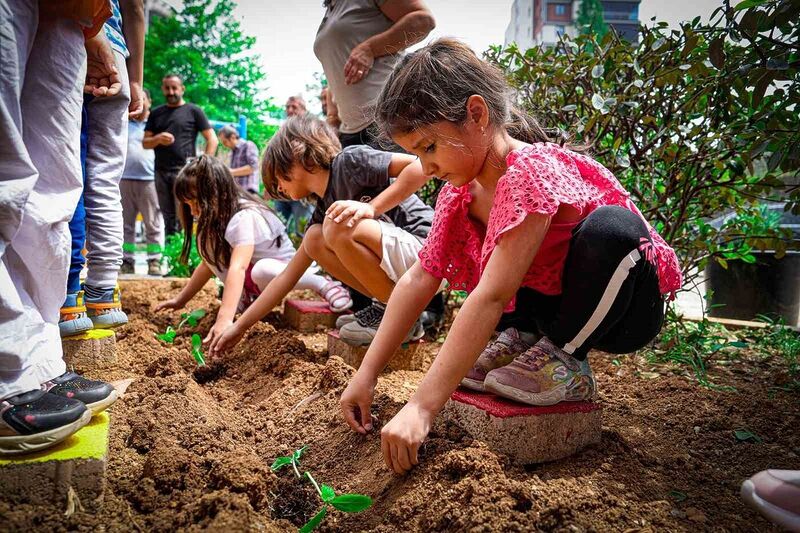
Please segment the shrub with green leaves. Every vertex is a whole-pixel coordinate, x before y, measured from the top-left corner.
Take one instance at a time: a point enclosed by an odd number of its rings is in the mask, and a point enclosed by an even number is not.
[[[634,46],[610,32],[599,41],[593,36],[565,37],[553,48],[539,47],[524,51],[513,45],[506,48],[492,47],[486,57],[503,69],[518,92],[520,101],[547,129],[573,132],[577,142],[591,144],[593,155],[619,178],[649,221],[676,250],[686,276],[702,270],[710,260],[750,259],[753,248],[783,251],[790,244],[777,229],[763,225],[714,227],[708,221],[727,211],[753,221],[762,216],[759,204],[763,199],[781,200],[788,191],[800,200],[796,179],[800,162],[800,132],[796,111],[800,100],[800,44],[800,3],[787,0],[747,0],[728,10],[718,10],[711,24],[701,24],[699,18],[672,31],[663,23],[641,29],[641,41]]]
[[[363,511],[372,506],[373,502],[369,496],[349,493],[337,494],[333,488],[325,484],[318,484],[310,472],[306,471],[301,476],[299,468],[300,459],[308,446],[304,446],[288,456],[277,457],[270,468],[275,471],[287,466],[291,466],[295,475],[299,481],[306,479],[311,482],[323,505],[320,511],[299,529],[300,533],[309,533],[321,524],[328,512],[329,506],[341,511],[349,513],[355,513]]]
[[[184,238],[183,233],[176,233],[167,236],[162,256],[162,263],[166,263],[168,270],[167,275],[175,277],[190,277],[195,268],[200,264],[201,260],[196,245],[196,240],[193,241],[189,257],[188,264],[182,263],[180,259]]]

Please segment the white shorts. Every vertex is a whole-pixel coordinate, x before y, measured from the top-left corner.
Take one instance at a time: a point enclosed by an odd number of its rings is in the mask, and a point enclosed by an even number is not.
[[[378,220],[382,234],[381,242],[382,250],[381,268],[393,282],[397,282],[408,269],[417,261],[419,252],[424,244],[422,239],[384,220]]]

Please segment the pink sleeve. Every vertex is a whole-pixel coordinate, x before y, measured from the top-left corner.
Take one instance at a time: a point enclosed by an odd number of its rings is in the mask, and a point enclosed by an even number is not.
[[[569,152],[556,145],[548,144],[537,144],[520,151],[512,153],[508,169],[498,182],[486,239],[496,245],[503,234],[522,223],[529,214],[542,214],[551,217],[555,215],[561,204],[567,204],[582,212],[599,194],[598,189],[583,179]],[[492,246],[487,246],[484,251],[491,253]]]
[[[437,279],[446,279],[455,290],[471,289],[470,283],[478,278],[477,263],[480,253],[480,242],[477,236],[466,227],[470,223],[466,215],[470,198],[469,193],[455,188],[447,184],[442,189],[437,200],[431,231],[418,255],[422,268]]]

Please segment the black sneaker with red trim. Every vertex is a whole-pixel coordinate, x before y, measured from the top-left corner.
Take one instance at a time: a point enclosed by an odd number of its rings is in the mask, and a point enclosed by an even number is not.
[[[112,385],[103,381],[88,379],[76,373],[68,371],[59,376],[42,384],[43,389],[51,393],[67,398],[81,401],[89,408],[94,416],[110,406],[117,400],[119,395]]]
[[[52,446],[66,439],[91,421],[91,411],[80,401],[52,394],[40,389],[6,398],[0,401],[0,455],[14,455],[35,452]]]

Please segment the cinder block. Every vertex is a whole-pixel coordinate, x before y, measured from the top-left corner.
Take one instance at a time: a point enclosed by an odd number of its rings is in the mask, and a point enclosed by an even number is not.
[[[524,405],[490,394],[471,391],[459,387],[451,396],[441,413],[445,419],[461,427],[475,439],[484,442],[495,450],[509,456],[514,462],[523,464],[547,462],[570,456],[587,446],[601,440],[601,406],[593,402],[563,402],[552,406],[538,407]]]
[[[404,343],[397,349],[388,364],[388,368],[395,370],[421,370],[425,368],[425,352],[421,349],[425,341],[419,340],[409,343]],[[328,333],[328,351],[329,355],[335,355],[340,357],[349,365],[355,368],[359,367],[365,356],[368,346],[353,346],[348,344],[340,338],[338,330],[334,330]]]
[[[297,331],[305,333],[317,331],[318,326],[322,326],[326,329],[334,328],[337,319],[342,313],[334,313],[330,308],[327,302],[316,300],[299,300],[293,299],[284,301],[284,316],[288,324]]]
[[[40,452],[8,459],[0,459],[0,484],[3,500],[17,504],[52,505],[66,510],[71,488],[83,507],[89,511],[99,509],[102,504],[106,482],[105,475],[107,460],[109,426],[110,420],[108,414],[104,412],[94,417],[89,424],[61,443]]]
[[[65,361],[68,367],[72,367],[81,372],[92,369],[99,365],[117,362],[116,339],[113,330],[101,329],[93,329],[84,334],[76,336],[63,338],[62,343]]]

